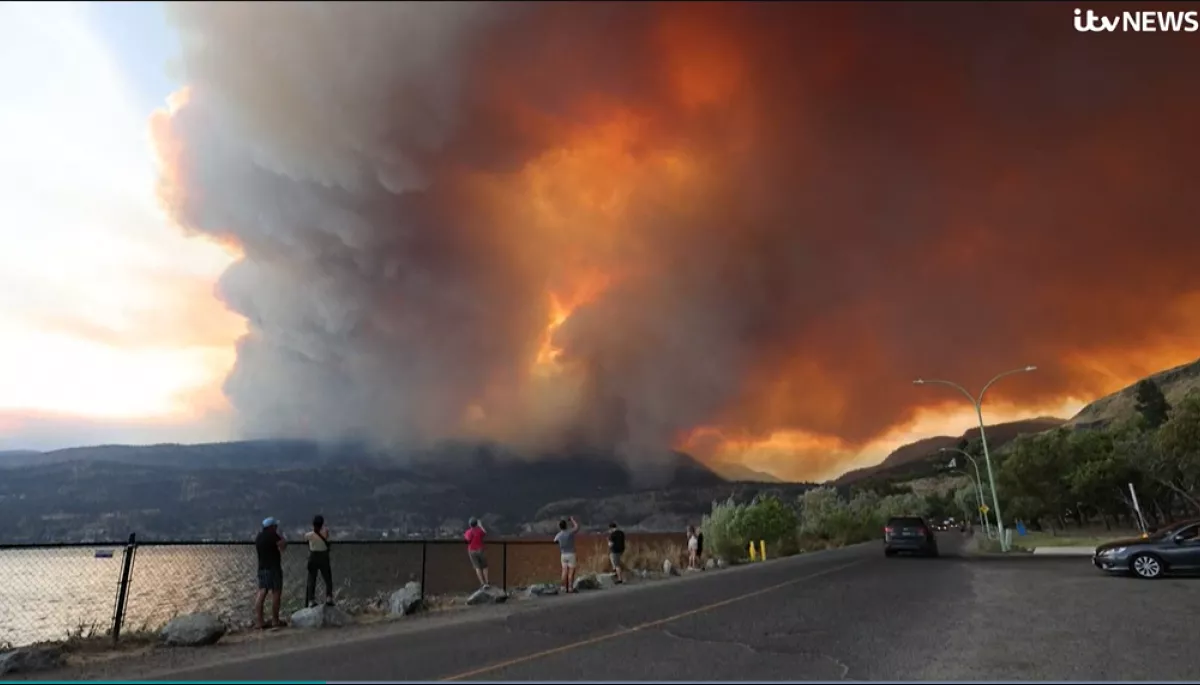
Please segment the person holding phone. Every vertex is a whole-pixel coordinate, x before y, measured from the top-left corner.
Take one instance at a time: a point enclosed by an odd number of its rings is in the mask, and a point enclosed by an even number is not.
[[[484,552],[486,531],[478,519],[473,516],[469,521],[469,525],[464,534],[467,545],[468,557],[483,589],[490,588],[487,562]]]
[[[263,615],[265,596],[270,592],[272,599],[272,622],[270,627],[281,627],[282,623],[279,616],[283,581],[282,554],[286,547],[286,542],[279,531],[277,520],[271,516],[262,521],[262,529],[256,538],[255,543],[258,566],[257,578],[258,586],[255,602],[255,610],[256,628],[261,629],[265,628]]]
[[[315,606],[315,597],[317,576],[320,574],[324,587],[326,604],[332,606],[334,602],[334,592],[332,577],[330,555],[329,532],[322,515],[316,515],[312,523],[312,530],[307,532],[305,536],[309,547],[309,555],[307,567],[307,578],[305,607]]]
[[[560,549],[560,557],[562,572],[561,579],[565,594],[574,592],[573,584],[576,573],[577,562],[575,540],[580,527],[573,516],[559,522],[559,530],[554,539]]]

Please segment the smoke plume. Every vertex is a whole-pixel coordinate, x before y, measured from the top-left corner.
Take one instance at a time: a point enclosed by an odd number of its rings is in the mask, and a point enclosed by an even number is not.
[[[636,463],[678,446],[759,440],[784,430],[811,436],[814,445],[860,446],[913,419],[920,406],[954,399],[911,387],[921,374],[979,384],[1000,370],[1036,362],[1039,373],[996,386],[999,400],[1030,406],[1112,390],[1112,383],[1196,354],[1200,320],[1200,232],[1196,226],[1200,46],[1191,34],[1076,33],[1070,9],[1055,5],[483,3],[341,3],[186,3],[170,7],[182,37],[186,91],[151,123],[163,163],[161,195],[179,225],[237,246],[243,256],[218,285],[221,298],[250,322],[225,388],[246,434],[360,437],[405,444],[447,437],[488,437],[542,452],[593,446],[618,449]]]

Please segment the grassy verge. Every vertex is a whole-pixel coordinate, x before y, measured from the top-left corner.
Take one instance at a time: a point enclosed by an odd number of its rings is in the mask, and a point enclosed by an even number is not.
[[[1074,547],[1095,546],[1118,539],[1139,536],[1137,532],[1123,532],[1062,534],[1056,535],[1044,532],[1031,532],[1024,536],[1014,536],[1013,543],[1022,547],[1032,549],[1040,547]]]

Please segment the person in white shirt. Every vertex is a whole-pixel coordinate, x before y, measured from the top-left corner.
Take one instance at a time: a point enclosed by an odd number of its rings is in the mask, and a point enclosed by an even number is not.
[[[334,588],[333,587],[330,557],[329,532],[322,515],[317,515],[313,520],[313,529],[306,533],[305,537],[309,547],[309,557],[307,567],[306,606],[311,607],[315,605],[316,582],[318,573],[320,574],[323,582],[327,605],[333,605]]]
[[[689,557],[688,564],[688,568],[693,569],[698,568],[698,561],[699,541],[695,527],[689,526],[687,530],[688,538],[688,553]]]

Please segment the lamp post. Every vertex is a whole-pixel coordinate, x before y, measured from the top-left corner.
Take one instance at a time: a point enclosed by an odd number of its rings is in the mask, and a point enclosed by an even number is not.
[[[1005,538],[1001,512],[995,485],[994,472],[990,458],[985,432],[984,422],[982,414],[982,401],[987,390],[1001,378],[1011,375],[1035,371],[1037,367],[1031,365],[1022,368],[1006,371],[997,375],[985,384],[977,397],[973,395],[962,386],[952,381],[932,379],[918,379],[914,381],[914,385],[936,384],[949,386],[958,390],[971,401],[975,408],[980,430],[980,436],[992,494],[996,520],[1002,551],[1007,552],[1008,546]]]
[[[985,502],[979,466],[976,459],[971,455],[963,450],[955,448],[940,448],[939,453],[954,452],[964,455],[973,464],[976,474],[976,481],[978,500],[980,507],[977,507],[981,523],[985,529],[986,534],[990,539],[991,535],[990,525],[982,510],[982,506]]]

